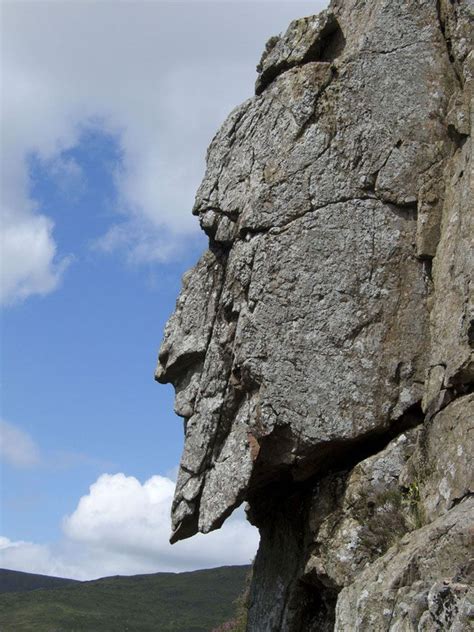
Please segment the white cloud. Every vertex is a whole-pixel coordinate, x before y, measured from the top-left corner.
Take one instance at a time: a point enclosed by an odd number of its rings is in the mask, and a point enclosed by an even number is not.
[[[3,420],[0,420],[0,455],[1,459],[16,467],[23,468],[27,468],[37,465],[40,461],[40,452],[31,436],[16,426]]]
[[[128,555],[130,559],[163,570],[181,570],[226,564],[248,563],[255,553],[258,539],[257,532],[245,519],[242,513],[237,512],[222,529],[205,536],[200,534],[191,539],[173,545],[169,545],[170,527],[170,511],[175,485],[168,477],[154,476],[142,484],[136,478],[119,474],[111,475],[103,474],[90,488],[89,494],[81,498],[75,512],[64,520],[64,533],[72,540],[95,547],[114,555]]]
[[[0,265],[0,302],[6,305],[22,300],[34,294],[44,295],[56,289],[60,283],[64,272],[71,261],[71,257],[57,258],[56,253],[57,247],[52,236],[53,222],[45,216],[38,214],[34,215],[16,214],[4,209],[1,226],[0,243],[1,260]]]
[[[327,2],[274,2],[270,12],[268,2],[176,3],[149,2],[131,3],[38,1],[5,3],[2,8],[2,164],[0,185],[6,230],[4,239],[7,251],[15,257],[3,256],[4,301],[9,302],[56,289],[68,261],[61,257],[61,244],[56,244],[50,215],[62,209],[36,209],[30,194],[27,159],[32,153],[53,166],[64,151],[80,143],[82,129],[92,124],[117,138],[124,161],[117,175],[120,214],[98,245],[105,251],[120,249],[133,262],[163,261],[179,255],[197,232],[197,224],[190,214],[194,193],[203,172],[205,147],[228,111],[251,93],[255,66],[267,36],[284,28],[294,16],[315,12]]]
[[[0,567],[26,572],[51,575],[52,576],[82,578],[80,569],[76,566],[65,563],[60,557],[53,554],[48,546],[33,543],[24,541],[13,541],[8,538],[0,536]]]
[[[52,547],[26,542],[14,542],[4,539],[4,547],[0,551],[0,566],[31,572],[60,575],[82,579],[87,579],[114,574],[131,574],[164,571],[182,571],[217,566],[250,563],[255,554],[258,543],[258,532],[246,521],[242,510],[236,510],[220,530],[206,535],[199,534],[190,539],[173,545],[169,545],[170,525],[170,511],[175,483],[167,477],[154,476],[142,484],[135,478],[122,473],[113,475],[103,474],[90,488],[89,493],[81,498],[74,512],[63,520],[65,540],[59,545]]]

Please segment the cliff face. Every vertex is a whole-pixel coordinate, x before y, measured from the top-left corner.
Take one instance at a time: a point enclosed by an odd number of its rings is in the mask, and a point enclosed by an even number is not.
[[[474,411],[473,204],[472,131],[474,70],[472,0],[334,0],[326,13],[294,21],[283,36],[269,40],[257,71],[256,96],[234,109],[210,145],[205,176],[197,194],[194,211],[209,237],[209,249],[185,277],[176,309],[166,328],[155,378],[176,386],[176,412],[185,418],[185,440],[172,515],[174,541],[218,528],[235,507],[247,500],[249,518],[261,531],[250,602],[248,631],[351,630],[466,630],[472,623],[472,566],[469,562],[474,512],[472,469]]]

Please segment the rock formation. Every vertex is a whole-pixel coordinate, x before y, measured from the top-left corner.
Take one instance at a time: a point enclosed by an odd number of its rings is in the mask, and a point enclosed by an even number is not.
[[[257,70],[256,94],[232,112],[208,148],[206,174],[197,194],[194,211],[209,239],[209,248],[185,278],[175,312],[167,324],[155,379],[175,385],[177,414],[185,418],[185,441],[173,508],[173,541],[216,529],[245,500],[249,518],[261,533],[250,598],[248,631],[464,631],[474,626],[473,575],[474,506],[472,472],[474,399],[473,216],[473,174],[471,139],[474,116],[473,0],[333,0],[328,11],[292,22],[284,35],[269,40]]]

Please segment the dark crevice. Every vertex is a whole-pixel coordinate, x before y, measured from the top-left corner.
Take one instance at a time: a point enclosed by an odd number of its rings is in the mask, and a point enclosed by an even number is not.
[[[467,331],[468,339],[468,343],[471,348],[474,348],[474,319],[471,319],[469,323]]]
[[[254,632],[261,630],[261,623],[265,620],[265,631],[270,632],[332,632],[334,626],[337,591],[334,587],[323,585],[316,577],[305,575],[304,569],[310,537],[308,526],[308,520],[311,503],[311,495],[301,486],[288,487],[288,494],[284,497],[274,498],[275,502],[268,506],[268,510],[260,527],[261,541],[255,562],[250,597],[249,617],[247,630]]]
[[[258,512],[251,511],[252,518],[258,526],[260,513],[264,518],[270,505],[277,499],[281,499],[298,489],[311,490],[320,478],[331,472],[353,469],[360,462],[382,451],[391,441],[404,432],[422,424],[424,420],[421,403],[417,402],[406,410],[404,414],[384,431],[377,430],[369,432],[357,439],[329,441],[307,452],[297,464],[293,463],[272,468],[268,466],[275,460],[277,446],[295,439],[290,437],[291,429],[287,426],[278,428],[270,435],[260,439],[260,453],[250,485],[248,500],[252,507],[258,508]],[[260,469],[258,461],[262,463]]]
[[[452,67],[458,82],[461,87],[463,86],[463,79],[461,74],[458,69],[455,57],[452,49],[452,45],[451,40],[446,30],[446,22],[444,14],[443,16],[442,0],[437,0],[436,4],[438,21],[441,33],[446,46],[447,54]]]
[[[381,201],[388,205],[395,214],[402,218],[410,220],[417,218],[418,212],[418,205],[417,201],[405,203],[396,203],[381,199]]]
[[[257,81],[255,93],[259,95],[280,75],[292,68],[304,65],[311,62],[333,62],[343,51],[346,43],[344,35],[336,18],[333,14],[329,14],[327,23],[317,35],[313,43],[308,49],[302,58],[297,62],[290,62],[287,60],[283,60],[272,65],[262,71]],[[278,39],[273,43],[278,46]]]
[[[428,283],[432,283],[433,279],[432,266],[433,268],[433,256],[420,256],[419,258],[422,263],[423,267],[423,273],[424,277]]]
[[[451,401],[463,396],[471,394],[474,392],[474,381],[471,374],[468,371],[467,373],[461,368],[460,371],[451,377],[451,384],[447,389],[451,394]]]
[[[227,263],[228,256],[231,249],[231,244],[220,242],[215,241],[211,236],[209,242],[208,249],[215,255],[217,259],[223,261],[223,269],[224,271],[223,278],[225,278],[225,271]],[[215,303],[219,305],[219,300]],[[224,283],[222,283],[222,290]]]
[[[327,24],[323,29],[313,44],[308,50],[302,61],[303,64],[313,61],[320,61],[331,62],[341,55],[345,47],[346,41],[343,33],[337,20],[334,15],[330,15]]]
[[[432,403],[426,412],[426,420],[428,421],[445,409],[457,399],[473,393],[474,391],[474,383],[472,380],[472,374],[465,376],[462,371],[460,373],[452,377],[451,380],[456,383],[447,388],[441,389],[437,398]]]
[[[474,492],[469,490],[461,496],[453,499],[450,506],[450,509],[456,506],[465,500],[469,498],[470,498],[474,497]]]
[[[467,135],[461,133],[456,129],[454,125],[450,124],[447,129],[449,138],[453,141],[454,144],[457,149],[462,149],[468,137]]]
[[[173,363],[168,366],[166,365],[169,355],[168,351],[159,354],[159,361],[165,368],[165,372],[163,376],[157,377],[155,378],[158,382],[163,384],[168,383],[173,383],[175,379],[179,377],[184,373],[185,373],[192,367],[202,362],[205,352],[203,351],[192,351],[180,354],[174,363]]]
[[[294,629],[303,630],[306,632],[333,632],[335,623],[335,614],[338,592],[324,585],[319,581],[315,580],[310,583],[304,580],[299,580],[294,596],[294,601],[302,606],[298,610],[299,619]]]
[[[274,474],[274,478],[261,487],[254,490],[249,499],[248,519],[260,529],[261,541],[254,569],[248,631],[256,632],[260,621],[267,621],[266,630],[274,632],[303,632],[333,632],[335,619],[335,611],[339,588],[329,580],[323,582],[318,574],[305,570],[312,539],[309,516],[314,491],[328,473],[345,477],[357,464],[382,450],[402,432],[422,424],[423,416],[419,402],[410,408],[383,433],[369,433],[359,439],[345,442],[332,442],[313,456],[313,474],[304,480],[295,482],[290,466]],[[278,588],[279,594],[275,593],[275,583],[279,583]],[[269,451],[277,446],[267,446]],[[261,452],[266,450],[264,442]]]
[[[250,594],[248,625],[247,629],[256,632],[261,629],[261,623],[265,620],[265,630],[275,632],[305,629],[292,625],[294,616],[300,609],[300,604],[295,604],[293,599],[303,569],[301,568],[306,542],[305,534],[309,507],[308,500],[298,492],[291,493],[279,503],[273,504],[265,522],[261,527],[261,543],[254,564],[254,571]]]

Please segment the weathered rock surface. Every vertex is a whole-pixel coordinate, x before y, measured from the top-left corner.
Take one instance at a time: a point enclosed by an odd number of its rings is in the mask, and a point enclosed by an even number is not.
[[[431,521],[447,512],[465,497],[474,494],[474,469],[473,465],[474,445],[474,394],[458,398],[441,411],[432,419],[428,421],[420,431],[418,445],[400,474],[400,483],[407,488],[415,481],[419,488],[420,508],[426,521]]]
[[[473,563],[467,558],[468,546],[473,544],[474,499],[470,498],[440,518],[406,536],[385,555],[360,574],[356,581],[340,593],[336,609],[336,631],[343,632],[350,630],[381,630],[430,632],[435,631],[466,631],[472,628],[474,612]]]
[[[176,386],[176,412],[185,418],[185,442],[173,507],[173,541],[217,528],[238,505],[247,500],[250,520],[260,528],[261,543],[255,564],[248,630],[261,632],[283,630],[463,630],[474,624],[468,559],[473,525],[472,491],[474,343],[473,271],[473,181],[472,149],[474,65],[473,40],[474,6],[473,0],[333,0],[327,12],[294,21],[284,35],[269,40],[259,65],[255,96],[233,110],[208,149],[206,175],[197,193],[194,211],[209,239],[209,249],[185,278],[176,309],[166,328],[155,378]]]

